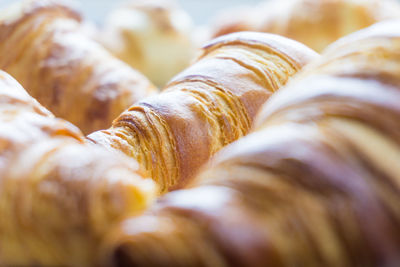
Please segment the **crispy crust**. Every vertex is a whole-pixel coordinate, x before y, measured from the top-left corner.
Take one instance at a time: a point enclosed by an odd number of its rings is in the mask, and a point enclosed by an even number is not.
[[[31,95],[37,99],[57,116],[67,119],[78,126],[85,134],[107,127],[118,114],[140,99],[151,94],[155,91],[154,86],[143,76],[109,54],[103,47],[87,36],[84,30],[79,13],[63,2],[46,0],[30,1],[22,3],[13,19],[6,19],[0,22],[0,68],[14,76],[28,91]],[[7,14],[8,10],[4,10],[2,14]]]
[[[377,25],[347,38],[334,45],[312,66],[269,100],[265,105],[254,132],[222,150],[209,166],[198,176],[190,189],[173,192],[160,199],[145,215],[127,220],[111,234],[104,246],[104,262],[110,266],[307,266],[396,266],[400,260],[399,206],[400,200],[400,124],[398,119],[400,115],[400,64],[400,21],[393,21]]]
[[[160,95],[146,99],[133,106],[116,119],[109,130],[98,132],[90,135],[89,139],[112,149],[117,149],[138,160],[147,176],[152,177],[160,186],[162,192],[180,188],[189,183],[202,165],[218,150],[248,133],[258,110],[271,94],[282,86],[307,63],[318,56],[315,52],[293,41],[275,35],[252,33],[240,33],[218,39],[205,46],[202,55],[197,62],[175,77]]]
[[[87,144],[83,135],[75,126],[61,119],[56,118],[35,100],[12,78],[4,72],[0,72],[0,211],[2,215],[0,222],[0,266],[95,266],[99,242],[112,225],[127,216],[135,215],[145,209],[154,198],[155,188],[152,182],[141,177],[136,163],[121,155],[110,153],[104,149]]]

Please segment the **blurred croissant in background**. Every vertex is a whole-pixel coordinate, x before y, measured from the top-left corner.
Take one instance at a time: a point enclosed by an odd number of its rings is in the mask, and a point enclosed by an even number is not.
[[[105,22],[104,31],[101,35],[100,40],[113,54],[144,74],[154,83],[161,88],[176,74],[188,66],[194,55],[195,51],[194,41],[192,39],[192,34],[194,27],[188,14],[178,6],[176,2],[172,0],[132,0],[111,12]]]
[[[400,4],[395,0],[269,0],[255,7],[243,6],[245,7],[234,8],[223,11],[216,17],[210,27],[212,38],[232,32],[245,31],[258,31],[279,34],[298,41],[319,52],[333,42],[341,37],[371,25],[382,20],[394,18],[400,18]]]
[[[135,102],[144,97],[149,95],[154,91],[154,87],[144,76],[113,56],[103,47],[88,36],[86,24],[82,24],[82,18],[78,11],[70,5],[69,1],[45,0],[27,0],[15,4],[0,11],[0,69],[6,71],[18,80],[32,96],[56,115],[73,123],[86,133],[107,127],[116,116]]]

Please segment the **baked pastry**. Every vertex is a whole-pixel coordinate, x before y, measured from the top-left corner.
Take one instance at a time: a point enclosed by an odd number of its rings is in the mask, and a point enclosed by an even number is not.
[[[109,266],[397,266],[400,261],[400,168],[400,108],[400,20],[381,23],[339,41],[328,49],[321,59],[269,100],[256,121],[256,131],[223,150],[213,162],[212,166],[200,175],[191,189],[168,193],[145,215],[125,221],[109,238],[105,248],[107,261],[102,261]]]
[[[0,254],[0,266],[94,266],[98,254],[98,247],[104,235],[111,226],[125,217],[139,214],[155,198],[155,187],[153,181],[143,179],[137,169],[137,164],[123,155],[111,154],[104,149],[86,143],[82,134],[76,127],[65,121],[55,117],[31,97],[25,91],[17,82],[4,72],[0,72]]]
[[[85,134],[93,131],[107,127],[115,117],[139,99],[149,95],[154,89],[153,85],[143,76],[115,58],[100,45],[84,34],[86,30],[82,27],[80,15],[65,2],[53,0],[31,0],[15,4],[0,12],[0,68],[6,71],[16,78],[28,91],[37,100],[56,115],[76,124]]]
[[[181,188],[196,174],[199,168],[216,152],[224,146],[247,134],[251,127],[255,116],[260,107],[270,95],[282,86],[309,61],[318,55],[310,49],[294,41],[274,35],[247,32],[229,35],[213,41],[206,45],[198,61],[173,79],[161,94],[146,99],[131,107],[117,118],[110,129],[91,134],[87,137],[94,142],[114,150],[121,151],[138,161],[146,177],[152,177],[160,187],[161,192]]]
[[[343,36],[371,25],[376,22],[387,19],[396,18],[400,18],[400,4],[394,0],[287,0],[283,1],[279,0],[266,1],[258,6],[246,9],[239,15],[237,10],[229,11],[225,11],[215,19],[214,25],[211,26],[214,37],[240,30],[267,32],[282,35],[301,42],[319,52],[336,40]]]
[[[172,0],[132,0],[111,12],[106,20],[105,26],[100,38],[102,42],[113,54],[144,74],[159,87],[163,87],[172,77],[187,67],[193,59],[196,50],[192,35],[194,28],[190,17],[184,10],[180,8],[176,2]]]

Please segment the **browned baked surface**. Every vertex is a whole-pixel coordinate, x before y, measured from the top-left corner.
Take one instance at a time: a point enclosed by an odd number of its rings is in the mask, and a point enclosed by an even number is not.
[[[31,97],[25,91],[17,82],[4,72],[0,72],[0,266],[93,266],[98,254],[98,247],[104,235],[112,225],[127,216],[136,215],[149,205],[155,194],[155,186],[151,180],[144,180],[138,172],[137,164],[124,156],[110,153],[104,149],[85,143],[84,137],[76,127],[65,121],[55,117]]]
[[[378,24],[341,40],[329,48],[319,61],[270,99],[257,121],[257,131],[229,146],[218,155],[213,164],[198,177],[192,189],[168,193],[144,216],[125,221],[110,237],[104,254],[109,266],[397,266],[400,261],[400,214],[399,210],[400,196],[400,125],[399,121],[400,111],[400,20]]]
[[[182,187],[195,175],[200,167],[218,150],[248,133],[253,123],[254,118],[260,107],[270,95],[282,86],[307,63],[318,56],[315,52],[296,42],[274,35],[248,32],[226,36],[213,41],[204,47],[202,55],[197,62],[174,78],[161,94],[141,101],[120,115],[109,129],[89,135],[89,139],[104,146],[121,151],[138,161],[147,177],[151,177],[159,184],[161,192]]]
[[[65,2],[52,0],[43,0],[37,1],[29,0],[17,4],[0,12],[0,68],[11,74],[27,89],[29,93],[56,115],[76,124],[85,134],[93,131],[107,127],[115,117],[139,99],[149,95],[153,91],[153,87],[146,78],[112,56],[102,47],[87,36],[82,25],[80,15]]]

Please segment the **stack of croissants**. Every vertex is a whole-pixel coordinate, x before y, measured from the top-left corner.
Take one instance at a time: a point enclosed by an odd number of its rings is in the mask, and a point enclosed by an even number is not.
[[[101,30],[85,19],[71,1],[53,0],[24,0],[3,8],[0,16],[0,266],[80,266],[113,267],[142,266],[272,267],[279,266],[400,266],[400,1],[389,0],[267,0],[259,6],[232,9],[228,7],[204,29],[196,31],[185,11],[174,2],[163,0],[134,0],[113,11]]]

